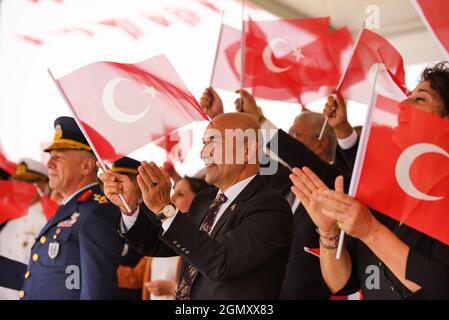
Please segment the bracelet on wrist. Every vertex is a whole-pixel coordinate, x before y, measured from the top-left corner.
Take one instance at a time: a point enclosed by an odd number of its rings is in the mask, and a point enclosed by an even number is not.
[[[338,242],[340,235],[340,233],[338,233],[334,236],[331,237],[323,236],[320,232],[318,228],[316,230],[317,234],[321,237],[319,238],[323,238],[323,239],[332,241],[333,240],[337,240]]]
[[[330,250],[334,250],[338,248],[339,239],[331,240],[326,240],[329,241],[329,244],[324,243],[323,238],[320,237],[319,241],[321,246],[325,249]]]

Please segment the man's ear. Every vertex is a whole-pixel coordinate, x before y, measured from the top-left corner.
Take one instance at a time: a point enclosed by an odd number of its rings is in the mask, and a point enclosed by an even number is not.
[[[329,145],[329,139],[328,139],[325,137],[324,136],[321,140],[317,140],[317,153],[320,154],[325,153]]]
[[[96,164],[96,160],[92,157],[87,157],[84,159],[83,160],[81,168],[81,173],[86,176],[93,174],[97,169]]]
[[[256,164],[258,159],[258,144],[256,140],[250,140],[246,143],[245,154],[245,160],[247,164]]]

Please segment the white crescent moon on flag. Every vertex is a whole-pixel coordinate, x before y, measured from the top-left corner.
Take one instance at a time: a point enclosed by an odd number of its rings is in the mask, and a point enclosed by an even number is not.
[[[267,68],[274,73],[281,73],[286,71],[290,69],[292,67],[290,66],[283,68],[276,66],[273,61],[272,56],[273,50],[277,44],[284,43],[289,44],[287,41],[281,38],[275,38],[271,40],[270,40],[263,52],[263,60]]]
[[[411,146],[404,150],[398,159],[396,165],[395,171],[396,179],[398,183],[402,190],[410,196],[419,200],[433,201],[437,201],[443,199],[444,197],[431,196],[422,192],[416,188],[411,180],[410,175],[410,169],[414,161],[420,156],[427,153],[435,153],[443,155],[449,158],[449,153],[440,147],[432,144],[420,143]]]
[[[127,81],[132,81],[125,78],[114,78],[107,83],[103,91],[102,99],[104,108],[108,115],[113,119],[118,122],[129,124],[134,123],[140,120],[145,116],[148,111],[150,107],[148,105],[145,110],[137,114],[129,114],[122,111],[116,106],[114,98],[114,92],[115,88],[120,82]]]

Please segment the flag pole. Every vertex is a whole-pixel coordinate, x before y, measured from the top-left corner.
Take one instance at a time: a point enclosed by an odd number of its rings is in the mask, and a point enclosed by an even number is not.
[[[245,53],[246,41],[245,37],[246,33],[245,12],[245,0],[242,0],[242,8],[241,12],[242,18],[242,26],[241,47],[241,62],[240,83],[240,90],[243,90],[244,86],[245,63]],[[240,96],[242,105],[243,103],[243,97],[241,93]],[[241,105],[240,107],[240,111],[243,111],[243,109]]]
[[[349,68],[349,66],[355,53],[355,51],[357,47],[364,29],[364,24],[363,27],[359,32],[357,36],[356,41],[353,47],[352,52],[348,61],[347,65],[345,66],[345,70],[340,78],[339,82],[336,89],[337,92],[340,91],[342,83],[347,72]],[[329,117],[325,116],[325,122],[324,122],[320,132],[319,138],[318,138],[320,142],[323,138],[324,132],[328,123]],[[333,94],[334,99],[336,99],[337,98],[335,94]]]
[[[76,114],[73,109],[68,99],[56,80],[51,71],[48,68],[47,70],[60,95],[63,99],[71,112],[76,122],[83,134],[92,149],[93,152],[97,159],[100,164],[102,170],[106,173],[108,168],[99,154],[86,131],[85,131],[84,127]],[[132,212],[129,206],[126,202],[122,194],[119,193],[119,197],[129,214]]]
[[[437,45],[443,56],[446,60],[449,60],[449,52],[447,51],[442,43],[433,30],[429,22],[420,5],[417,0],[413,0],[411,1],[417,13],[420,17],[426,27],[431,35],[431,36]]]
[[[378,75],[380,69],[380,65],[376,63],[374,71],[374,76],[368,108],[368,112],[362,132],[355,162],[352,176],[348,193],[349,196],[354,197],[357,189],[360,178],[361,170],[361,166],[363,162],[365,155],[367,142],[371,129],[371,120],[375,102],[377,97],[376,90]],[[344,230],[340,230],[340,236],[337,250],[336,259],[340,259],[343,247],[344,240],[345,234]]]
[[[212,70],[209,83],[209,87],[213,86],[212,85],[213,78],[215,69],[216,61],[218,56],[220,43],[223,30],[223,26],[225,10],[223,10],[222,13],[221,18],[221,22],[218,40],[217,41],[215,54],[213,66],[213,70]]]
[[[38,183],[33,183],[33,184],[36,188],[38,194],[40,198],[43,198],[44,197],[44,193],[40,189],[37,184]]]

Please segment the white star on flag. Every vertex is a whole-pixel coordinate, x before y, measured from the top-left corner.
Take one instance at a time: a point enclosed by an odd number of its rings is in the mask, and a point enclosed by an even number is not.
[[[157,95],[161,95],[160,92],[157,91],[153,86],[149,87],[145,85],[144,86],[145,90],[142,92],[147,93],[149,93],[152,97],[153,99],[156,98]]]

